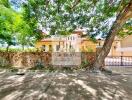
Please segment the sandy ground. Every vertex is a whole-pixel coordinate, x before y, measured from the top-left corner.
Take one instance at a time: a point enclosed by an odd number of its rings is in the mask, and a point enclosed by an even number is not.
[[[28,72],[27,71],[25,75],[16,75],[16,73],[3,70],[0,70],[0,100],[132,100],[132,75],[125,75],[115,74],[109,75],[101,74],[89,73],[85,71],[74,72],[70,73],[66,72]]]
[[[128,75],[127,74],[131,75],[130,74],[132,75],[132,66],[106,66],[106,68],[110,70],[114,73],[124,74]]]

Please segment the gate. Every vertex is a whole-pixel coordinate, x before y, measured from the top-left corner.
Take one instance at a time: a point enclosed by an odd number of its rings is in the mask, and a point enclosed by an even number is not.
[[[105,66],[132,66],[132,56],[109,56],[105,58]]]
[[[108,56],[107,58],[106,56],[105,63],[106,68],[107,68],[113,72],[121,74],[127,74],[128,76],[128,74],[132,75],[132,56]]]

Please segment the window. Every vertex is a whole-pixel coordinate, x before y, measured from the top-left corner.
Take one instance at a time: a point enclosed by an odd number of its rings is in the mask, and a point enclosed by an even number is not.
[[[42,50],[45,51],[46,51],[46,46],[44,45],[42,45]]]
[[[52,51],[52,45],[49,45],[49,51]]]
[[[60,45],[56,45],[56,51],[59,51],[60,47]]]
[[[74,36],[73,39],[74,40],[75,40]]]
[[[72,36],[71,35],[70,40],[72,40]]]
[[[71,41],[69,46],[70,50],[72,48]]]

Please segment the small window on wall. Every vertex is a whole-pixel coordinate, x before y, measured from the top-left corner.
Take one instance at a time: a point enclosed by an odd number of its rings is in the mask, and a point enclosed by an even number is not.
[[[59,51],[60,47],[60,45],[56,45],[56,51]]]
[[[72,41],[72,36],[71,39]]]
[[[70,43],[70,48],[71,50],[72,46]]]
[[[74,36],[73,39],[74,40],[75,40]]]
[[[49,45],[49,51],[52,51],[52,45]]]
[[[44,45],[42,45],[42,50],[45,51],[46,51],[46,46]]]

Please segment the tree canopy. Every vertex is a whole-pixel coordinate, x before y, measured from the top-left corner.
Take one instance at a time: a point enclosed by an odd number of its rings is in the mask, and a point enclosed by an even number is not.
[[[20,33],[16,35],[23,37],[23,39],[21,37],[19,40],[21,39],[24,40],[26,35],[27,36],[32,36],[38,39],[42,39],[42,35],[39,33],[44,29],[50,32],[50,34],[67,34],[71,33],[74,29],[78,28],[83,28],[86,30],[87,34],[93,37],[100,35],[103,37],[106,37],[108,32],[116,18],[116,16],[123,7],[124,6],[130,1],[128,0],[111,0],[113,1],[107,0],[24,0],[20,1],[16,0],[1,0],[0,4],[1,14],[6,14],[3,16],[7,16],[11,20],[6,20],[9,24],[4,26],[6,26],[11,30],[15,32],[19,32]],[[119,35],[123,37],[125,33],[132,34],[131,30],[131,26],[132,20],[128,20],[130,21],[124,25],[124,27],[120,33],[119,31]],[[4,22],[1,18],[2,23]],[[126,33],[126,29],[127,27],[127,31]],[[21,35],[19,34],[22,33]]]
[[[67,34],[77,28],[77,27],[86,29],[88,35],[95,36],[99,34],[102,34],[103,37],[106,37],[108,32],[111,27],[112,23],[115,21],[116,17],[116,16],[122,8],[124,6],[130,1],[128,0],[123,0],[121,4],[121,1],[119,0],[115,0],[111,1],[107,0],[38,0],[27,0],[27,2],[22,4],[25,9],[25,13],[24,15],[25,17],[31,25],[32,26],[34,26],[38,24],[38,27],[43,27],[45,30],[50,31],[50,34]]]
[[[98,35],[102,37],[106,38],[103,46],[101,50],[97,56],[94,66],[98,66],[101,67],[105,58],[109,52],[112,44],[116,35],[125,36],[129,34],[132,34],[132,0],[1,0],[0,3],[0,38],[4,39],[9,45],[11,45],[11,41],[14,34],[16,35],[19,41],[23,46],[31,42],[29,41],[33,39],[37,40],[42,38],[42,34],[39,34],[44,30],[49,31],[50,35],[55,34],[61,34],[66,35],[70,33],[77,28],[82,28],[86,30],[87,34],[93,38]]]
[[[12,33],[14,30],[13,25],[15,18],[15,13],[11,10],[7,8],[3,5],[0,5],[0,38],[4,40],[6,42],[8,43],[6,44],[12,45],[13,44],[12,41],[12,36],[13,38]]]
[[[8,46],[16,44],[14,42],[14,37],[16,37],[18,41],[19,44],[25,45],[29,44],[31,39],[28,38],[32,36],[31,34],[33,33],[30,26],[28,25],[24,19],[22,14],[20,13],[22,12],[16,12],[13,8],[12,10],[11,5],[9,1],[7,0],[1,0],[0,3],[0,39],[1,39],[7,43],[8,45]]]

